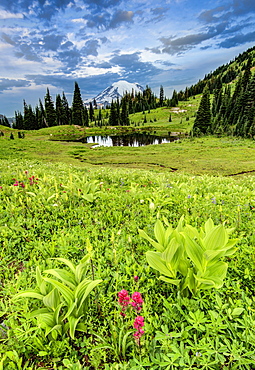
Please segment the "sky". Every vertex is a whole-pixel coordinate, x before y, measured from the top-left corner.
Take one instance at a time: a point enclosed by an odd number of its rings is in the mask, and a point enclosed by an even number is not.
[[[149,86],[158,97],[161,84],[166,96],[170,98],[174,89],[178,91],[192,85],[219,66],[227,63],[244,51],[255,45],[255,0],[168,0],[162,1],[144,0],[0,0],[0,113],[12,118],[15,111],[23,112],[23,100],[35,107],[40,98],[43,102],[47,87],[53,99],[64,91],[70,105],[73,97],[74,81],[78,82],[83,99],[92,98],[114,82],[124,80],[133,83],[137,82],[144,87]]]

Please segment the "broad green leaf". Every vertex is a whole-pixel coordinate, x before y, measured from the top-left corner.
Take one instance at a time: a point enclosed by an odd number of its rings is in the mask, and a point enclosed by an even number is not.
[[[183,231],[184,215],[182,215],[180,219],[176,228],[176,231],[180,233],[181,232]]]
[[[165,246],[169,241],[170,239],[171,241],[173,231],[174,231],[172,227],[170,226],[168,226],[165,230]]]
[[[188,272],[188,270],[190,267],[190,263],[186,257],[186,259],[182,258],[180,260],[179,259],[178,270],[184,277],[187,276]]]
[[[179,279],[171,279],[164,276],[160,276],[159,279],[168,283],[170,283],[174,285],[179,286],[181,280]]]
[[[101,280],[95,280],[88,283],[88,284],[81,282],[78,286],[75,291],[75,297],[79,298],[78,299],[79,305],[78,310],[79,312],[85,300],[93,289],[100,283],[103,281]]]
[[[74,274],[75,274],[75,267],[73,263],[69,260],[64,258],[53,258],[57,260],[58,260],[63,263],[67,265]]]
[[[203,256],[204,251],[203,250],[199,244],[197,243],[187,235],[183,233],[185,240],[185,246],[186,252],[188,256],[191,260],[195,266],[199,271],[203,272],[205,267],[205,262]]]
[[[215,279],[216,277],[221,279],[223,280],[226,276],[228,265],[226,262],[218,262],[218,263],[213,265],[213,266],[208,267],[204,275],[202,275],[206,278],[208,278]]]
[[[38,315],[37,317],[38,321],[42,326],[43,327],[45,328],[46,326],[52,328],[55,324],[53,317],[53,313],[49,313],[49,312],[47,313],[43,313]]]
[[[195,238],[199,239],[200,237],[198,230],[194,227],[190,225],[186,225],[184,230],[185,234],[189,236],[189,237],[193,239]]]
[[[165,230],[163,225],[161,221],[159,220],[157,220],[154,227],[154,233],[157,240],[159,244],[165,247],[165,241],[166,243],[165,236]]]
[[[45,297],[43,295],[38,293],[33,290],[27,290],[27,291],[16,294],[13,299],[26,298],[36,298],[41,300]]]
[[[139,235],[143,238],[150,242],[159,252],[162,252],[164,249],[164,247],[160,244],[156,242],[151,238],[142,230],[139,229],[138,232],[139,230]]]
[[[71,338],[74,339],[75,339],[75,333],[76,327],[78,323],[82,317],[83,316],[81,316],[77,318],[72,316],[70,316],[69,315],[68,320],[70,326],[69,329]]]
[[[66,286],[60,282],[56,280],[49,278],[45,278],[46,281],[49,282],[58,289],[61,294],[62,294],[68,305],[69,306],[74,300],[74,295],[71,289]]]
[[[197,289],[210,289],[214,287],[216,287],[215,281],[211,279],[207,279],[199,277],[195,275],[194,274],[194,278],[201,284],[199,285],[197,285]],[[221,281],[221,279],[218,279],[218,283],[222,282]]]
[[[149,251],[147,252],[146,253],[146,259],[150,266],[158,271],[162,274],[170,277],[174,277],[174,275],[165,265],[161,258],[161,254],[158,252]]]
[[[42,309],[35,310],[31,312],[28,316],[28,318],[32,318],[37,317],[41,314],[49,313],[49,309],[47,308],[40,308]]]
[[[45,306],[50,308],[54,311],[59,304],[60,300],[58,289],[54,288],[43,298],[43,302]]]
[[[196,281],[195,281],[193,268],[188,268],[187,271],[187,273],[184,281],[181,287],[181,289],[182,291],[187,288],[189,289],[191,293],[194,293],[194,291],[196,287]]]
[[[46,336],[53,332],[54,330],[61,335],[62,333],[62,325],[57,324],[57,325],[52,326],[54,327],[48,327],[45,332],[45,336]],[[57,335],[56,334],[54,340],[58,339],[57,338]]]
[[[79,300],[75,299],[75,301],[71,303],[68,307],[68,310],[63,319],[64,320],[70,316],[77,316],[75,315],[76,314],[72,315],[73,311],[76,309],[77,311],[77,301]]]
[[[212,219],[210,217],[205,223],[204,227],[205,229],[205,233],[208,234],[214,227],[214,223]]]
[[[162,260],[166,262],[166,267],[173,272],[175,278],[180,262],[180,261],[183,256],[182,244],[181,246],[179,243],[175,240],[177,239],[172,239],[172,240],[168,248],[166,254],[164,251],[162,254]]]
[[[203,255],[207,262],[214,263],[219,260],[219,259],[225,255],[225,250],[223,249],[224,250],[220,249],[222,250],[206,250]]]
[[[86,272],[88,267],[88,263],[86,262],[82,263],[78,263],[80,264],[76,266],[75,277],[76,283],[78,284],[82,281],[83,277],[84,276]]]
[[[227,243],[228,241],[228,235],[223,225],[219,225],[215,227],[208,232],[203,240],[204,244],[208,250],[223,249]]]
[[[46,295],[47,293],[47,284],[44,280],[41,274],[41,272],[39,266],[37,266],[36,269],[36,281],[41,293],[41,294]]]
[[[234,249],[234,247],[239,240],[240,239],[233,239],[229,240],[225,247],[226,250],[225,255],[225,256],[229,256],[235,253],[237,249],[236,246]]]
[[[73,290],[75,289],[76,283],[74,278],[74,274],[68,271],[61,269],[51,269],[43,271],[43,273],[48,274],[50,274],[58,278],[59,279],[67,285]]]
[[[88,328],[87,327],[84,323],[78,323],[76,327],[77,332],[78,331],[87,332]]]
[[[56,308],[53,314],[54,321],[59,324],[59,323],[63,321],[63,320],[60,316],[59,318],[60,312],[60,311],[64,304],[62,303],[60,303]]]
[[[169,263],[174,266],[176,264],[176,260],[178,261],[179,254],[175,252],[177,252],[179,247],[179,243],[175,240],[177,239],[172,239],[170,243],[166,249],[162,252],[161,257],[166,263]],[[175,256],[176,255],[178,256]]]

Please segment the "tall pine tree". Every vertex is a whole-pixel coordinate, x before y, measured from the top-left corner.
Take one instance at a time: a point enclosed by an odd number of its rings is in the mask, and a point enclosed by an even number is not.
[[[46,118],[47,126],[52,127],[52,126],[56,125],[56,114],[53,101],[48,88],[47,89],[45,97],[45,114]]]
[[[72,124],[75,125],[83,125],[84,109],[84,107],[80,91],[80,89],[77,82],[75,80],[75,85],[73,97],[72,108]]]
[[[196,116],[193,127],[193,135],[197,135],[209,133],[210,132],[211,124],[211,120],[210,99],[210,93],[207,85],[204,89],[203,93],[198,110]]]

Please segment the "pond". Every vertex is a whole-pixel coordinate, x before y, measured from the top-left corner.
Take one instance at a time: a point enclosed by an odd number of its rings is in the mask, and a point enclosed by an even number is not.
[[[96,143],[93,147],[104,146],[131,146],[136,147],[148,145],[168,143],[179,140],[179,137],[175,135],[164,136],[164,137],[155,135],[136,133],[131,134],[120,135],[94,136],[89,136],[81,139],[82,142],[87,143]]]

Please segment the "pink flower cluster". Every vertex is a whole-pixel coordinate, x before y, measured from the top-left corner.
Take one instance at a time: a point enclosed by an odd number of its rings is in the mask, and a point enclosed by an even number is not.
[[[142,308],[143,300],[141,294],[138,292],[134,292],[131,297],[129,296],[128,292],[124,289],[118,293],[118,302],[122,308],[121,313],[122,316],[125,316],[125,313],[124,313],[129,305],[131,305],[136,312],[140,312],[140,311]]]
[[[29,185],[33,185],[38,183],[36,182],[40,179],[36,178],[34,177],[36,176],[30,176],[32,177],[28,177],[29,183]],[[12,179],[15,181],[13,185],[14,186],[18,186],[24,188],[25,188],[25,183],[23,181],[19,181],[15,179]],[[28,175],[28,171],[25,171],[25,174]]]
[[[125,317],[126,316],[125,312],[130,305],[138,314],[141,311],[143,303],[142,295],[138,292],[134,292],[130,298],[128,291],[124,289],[122,289],[118,294],[118,303],[120,304],[121,308],[121,313],[120,311],[121,316]],[[144,334],[144,330],[141,328],[144,327],[144,317],[142,316],[137,316],[135,319],[133,326],[137,330],[134,334],[134,337],[136,342],[139,347],[140,343],[140,339],[143,334]]]
[[[34,177],[36,176],[32,176],[28,178],[30,182],[30,185],[37,184],[37,181],[40,179],[36,178]]]
[[[140,344],[140,339],[143,334],[144,334],[144,330],[142,329],[144,326],[144,317],[142,316],[137,316],[135,320],[133,325],[135,329],[137,329],[138,330],[134,333],[134,337],[136,342],[139,347]]]
[[[25,187],[25,184],[23,182],[16,180],[14,184],[12,185],[15,186],[19,186],[23,188]]]
[[[130,297],[128,293],[125,289],[122,289],[118,294],[118,302],[122,308],[120,314],[124,317],[127,315],[124,312],[127,308],[130,303]]]

